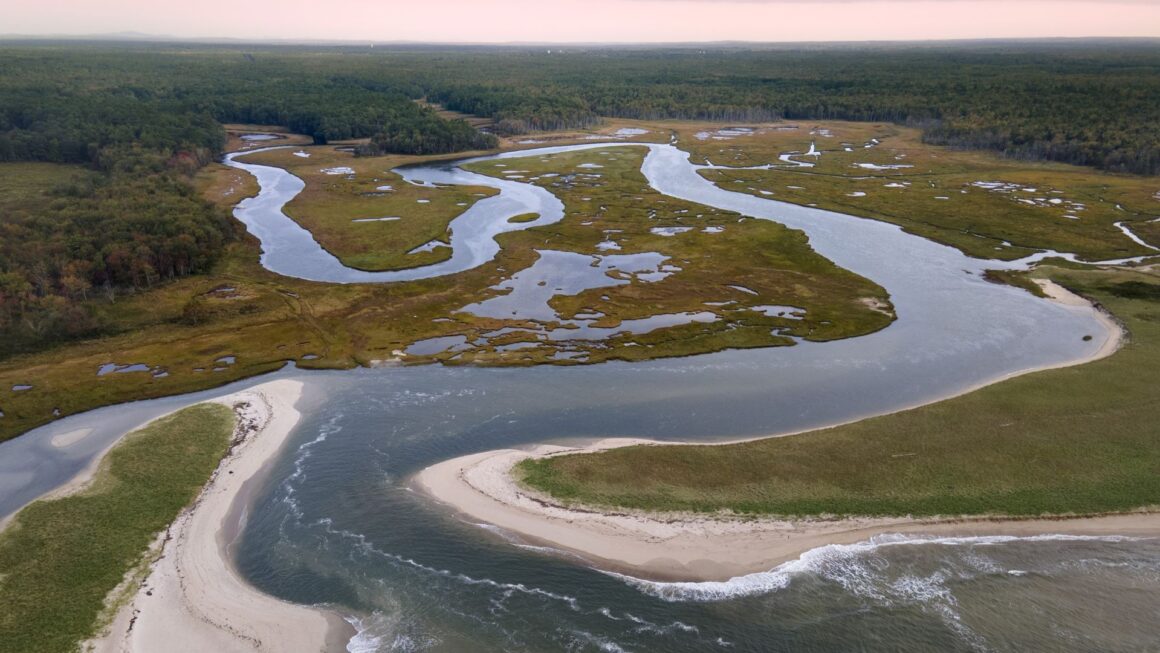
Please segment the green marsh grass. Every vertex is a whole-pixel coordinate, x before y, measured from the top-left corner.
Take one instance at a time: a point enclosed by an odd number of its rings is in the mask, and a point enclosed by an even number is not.
[[[201,404],[183,410],[133,433],[109,452],[88,488],[70,496],[36,501],[23,509],[0,536],[0,651],[15,653],[55,653],[76,650],[78,643],[93,635],[107,597],[131,570],[144,561],[154,540],[198,494],[228,450],[235,421],[233,410],[223,405]]]

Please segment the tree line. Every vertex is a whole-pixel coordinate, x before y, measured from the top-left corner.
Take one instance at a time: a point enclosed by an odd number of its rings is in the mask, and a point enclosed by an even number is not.
[[[1160,48],[1149,41],[756,48],[576,48],[549,53],[540,48],[356,47],[221,46],[33,43],[0,47],[0,162],[40,161],[83,165],[87,172],[31,205],[0,201],[0,356],[108,329],[95,321],[90,302],[210,269],[224,245],[241,234],[236,222],[195,195],[187,181],[203,166],[220,155],[225,142],[223,123],[277,124],[312,137],[316,143],[363,138],[358,154],[436,154],[496,147],[496,135],[590,127],[604,117],[711,120],[738,123],[775,120],[837,119],[892,122],[922,127],[927,142],[954,147],[991,150],[1022,159],[1051,160],[1137,174],[1160,174]],[[457,111],[491,118],[488,134],[462,121],[446,120],[418,100],[425,98]]]

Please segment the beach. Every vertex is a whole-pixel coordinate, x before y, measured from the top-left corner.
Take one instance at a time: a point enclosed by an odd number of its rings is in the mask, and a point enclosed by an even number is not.
[[[531,450],[506,449],[473,454],[429,466],[416,476],[412,485],[471,521],[489,524],[530,545],[553,548],[580,557],[597,568],[655,580],[690,581],[715,581],[766,571],[809,550],[827,545],[860,542],[885,533],[943,536],[1011,535],[1022,536],[1045,534],[1160,536],[1160,514],[1148,512],[1125,514],[1034,519],[1013,519],[984,517],[796,519],[741,518],[720,515],[658,514],[568,506],[520,485],[511,473],[514,466],[525,458],[589,452],[622,446],[673,444],[639,439],[606,439],[579,446],[540,445]],[[1121,346],[1125,332],[1113,318],[1086,300],[1053,283],[1039,282],[1050,299],[1077,310],[1091,311],[1107,329],[1099,348],[1088,357],[1052,367],[1082,364],[1111,355]],[[1007,375],[991,383],[1039,370],[1043,367]],[[680,446],[705,446],[713,443],[680,443]]]
[[[426,468],[415,478],[415,486],[471,521],[489,523],[528,545],[552,548],[580,558],[595,568],[650,580],[675,581],[720,581],[769,570],[810,550],[829,545],[861,542],[883,534],[971,537],[978,536],[1085,535],[1160,536],[1160,513],[1147,512],[1089,517],[1037,519],[949,518],[945,519],[861,518],[784,520],[763,518],[733,518],[722,515],[656,514],[620,510],[613,512],[567,506],[520,486],[511,475],[512,466],[527,457],[579,452],[577,448],[542,446],[532,451],[498,450],[455,459]],[[583,449],[590,450],[641,443],[633,440],[605,440]]]
[[[280,379],[214,401],[237,409],[239,418],[236,444],[193,505],[182,513],[159,539],[154,552],[155,559],[143,581],[125,593],[132,597],[120,604],[103,634],[86,644],[86,649],[99,653],[239,651],[300,652],[341,651],[355,631],[339,616],[320,609],[283,602],[248,585],[231,563],[230,549],[243,529],[250,495],[262,481],[265,470],[284,444],[301,416],[294,406],[302,391],[302,382]]]

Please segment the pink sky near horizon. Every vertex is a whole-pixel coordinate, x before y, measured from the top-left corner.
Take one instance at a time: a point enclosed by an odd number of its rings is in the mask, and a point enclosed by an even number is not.
[[[775,42],[1115,36],[1160,36],[1160,0],[794,0],[487,0],[433,0],[426,2],[387,0],[232,0],[173,1],[169,0],[0,0],[0,34],[97,34],[130,31],[180,37],[455,42],[668,42],[737,40]]]

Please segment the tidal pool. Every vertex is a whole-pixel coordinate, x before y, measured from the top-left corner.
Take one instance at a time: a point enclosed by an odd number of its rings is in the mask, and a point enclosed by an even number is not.
[[[633,278],[652,283],[669,275],[660,271],[667,257],[656,252],[624,255],[588,255],[550,250],[537,250],[538,259],[532,266],[516,273],[493,289],[506,293],[464,307],[461,311],[482,317],[527,319],[545,322],[557,322],[562,319],[549,304],[549,300],[558,295],[576,295],[586,290],[629,284]]]

